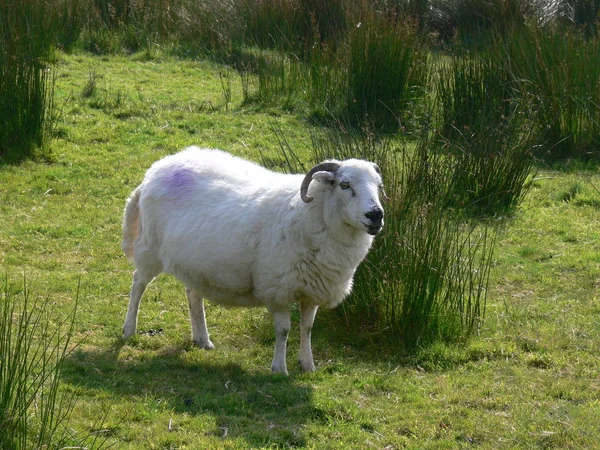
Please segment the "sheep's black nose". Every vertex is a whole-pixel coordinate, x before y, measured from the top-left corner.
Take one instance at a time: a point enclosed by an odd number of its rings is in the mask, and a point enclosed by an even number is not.
[[[383,218],[384,215],[383,210],[377,207],[366,213],[365,212],[365,217],[371,221],[375,223],[381,222]]]

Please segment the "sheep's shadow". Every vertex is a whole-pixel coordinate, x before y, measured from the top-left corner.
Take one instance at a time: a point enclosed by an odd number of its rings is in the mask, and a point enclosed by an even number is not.
[[[148,358],[136,358],[126,359],[119,357],[124,341],[118,340],[112,347],[102,350],[77,349],[66,359],[63,371],[63,381],[82,387],[86,391],[108,392],[119,401],[125,399],[133,405],[141,399],[155,398],[166,408],[180,414],[213,416],[216,426],[211,429],[198,430],[199,434],[218,436],[224,440],[232,438],[243,438],[250,447],[273,446],[303,446],[307,443],[303,431],[305,423],[318,412],[313,405],[313,390],[309,383],[298,380],[293,374],[289,376],[275,375],[267,372],[253,373],[234,363],[199,362],[185,356],[190,350],[190,346],[174,347]]]

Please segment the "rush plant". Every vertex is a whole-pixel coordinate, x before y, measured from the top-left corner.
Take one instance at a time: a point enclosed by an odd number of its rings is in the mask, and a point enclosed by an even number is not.
[[[74,404],[74,395],[61,395],[59,388],[63,363],[70,350],[76,309],[57,327],[51,326],[49,318],[50,300],[32,299],[26,283],[20,292],[12,290],[6,280],[0,298],[0,448],[5,449],[23,450],[31,448],[60,448],[67,444],[70,438],[66,428],[66,422]]]
[[[50,20],[52,9],[46,0],[0,0],[0,76],[0,116],[2,123],[0,130],[0,160],[17,160],[30,155],[34,150],[42,145],[49,129],[53,107],[54,72],[51,65],[52,54],[55,38],[54,23]]]

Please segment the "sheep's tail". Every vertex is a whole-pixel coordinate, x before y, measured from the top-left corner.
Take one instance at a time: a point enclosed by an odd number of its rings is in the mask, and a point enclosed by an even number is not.
[[[139,203],[141,191],[141,187],[138,187],[127,201],[124,212],[122,234],[122,240],[121,247],[128,259],[132,262],[133,258],[134,244],[136,239],[140,232],[139,211]]]

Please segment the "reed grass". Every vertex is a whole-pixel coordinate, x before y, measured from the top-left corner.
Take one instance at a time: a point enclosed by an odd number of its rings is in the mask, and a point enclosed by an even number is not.
[[[175,52],[180,55],[195,57],[199,55],[209,57],[221,61],[226,60],[233,54],[242,47],[244,36],[244,23],[240,17],[240,11],[235,1],[226,1],[222,2],[211,0],[204,0],[198,1],[184,0],[174,14],[175,30],[173,34],[175,38]]]
[[[44,0],[0,0],[0,87],[0,115],[2,123],[0,130],[0,159],[6,161],[18,160],[31,155],[35,149],[41,147],[50,127],[53,104],[54,72],[51,65],[55,35],[54,25],[50,17],[53,8]]]
[[[71,51],[75,46],[84,28],[86,15],[84,11],[86,6],[85,0],[59,0],[56,4],[53,20],[60,25],[57,29],[57,44],[63,51]]]
[[[258,99],[265,104],[281,103],[285,108],[297,103],[311,116],[326,122],[330,116],[350,124],[359,130],[366,124],[381,131],[392,131],[409,124],[416,115],[415,110],[419,99],[423,98],[429,78],[428,55],[415,29],[411,26],[396,22],[379,14],[364,16],[365,23],[348,32],[344,44],[338,44],[335,51],[324,45],[318,45],[312,48],[308,60],[302,55],[275,54],[271,53],[261,58],[262,64],[258,65]]]
[[[67,428],[66,424],[75,402],[74,394],[62,394],[59,390],[62,366],[70,351],[77,301],[71,313],[57,326],[52,326],[49,317],[50,300],[32,299],[26,282],[20,292],[13,290],[5,279],[4,289],[0,297],[0,448],[15,450],[50,448],[61,448],[76,441]]]
[[[360,124],[368,121],[377,128],[387,128],[398,124],[398,120],[405,122],[406,108],[422,95],[428,82],[427,55],[416,32],[410,24],[399,23],[375,12],[365,16],[366,21],[353,29],[349,38],[349,52],[345,70],[347,70],[347,87],[346,114]]]
[[[230,0],[223,2],[212,0],[56,0],[60,26],[58,41],[63,48],[73,47],[78,35],[85,48],[96,53],[150,50],[156,45],[163,45],[186,57],[208,57],[229,63],[248,51],[264,51],[263,63],[258,65],[257,92],[250,94],[248,68],[244,67],[244,100],[271,106],[282,104],[286,110],[297,108],[308,115],[325,119],[332,115],[344,121],[351,120],[359,130],[366,122],[385,132],[419,123],[418,117],[429,108],[426,92],[444,92],[431,80],[430,71],[441,60],[432,58],[431,36],[438,36],[451,56],[454,74],[442,79],[447,85],[461,82],[456,71],[461,63],[465,83],[473,82],[460,88],[462,97],[444,99],[445,129],[442,134],[448,137],[453,121],[461,134],[461,125],[472,127],[472,120],[487,121],[492,110],[504,115],[519,100],[520,113],[535,116],[534,123],[549,125],[544,137],[553,157],[590,156],[598,142],[598,70],[598,39],[593,26],[598,10],[597,0],[554,2],[492,0],[484,2],[469,0],[454,1],[436,0],[409,2],[360,1]],[[476,102],[487,111],[482,115],[468,102]],[[472,49],[473,55],[464,56],[464,47]],[[465,112],[472,116],[451,116]]]
[[[333,0],[325,2],[318,0],[261,0],[257,1],[249,0],[240,0],[237,5],[246,28],[245,37],[245,42],[249,45],[264,49],[275,49],[293,54],[305,60],[314,49],[322,45],[333,49],[344,36],[347,26],[347,4],[342,0]]]
[[[535,121],[546,130],[545,137],[547,144],[545,153],[541,157],[552,159],[571,157],[597,157],[597,147],[600,140],[600,123],[598,116],[600,101],[600,43],[599,37],[587,38],[580,32],[560,27],[548,27],[543,28],[529,27],[515,30],[510,39],[506,37],[502,42],[503,58],[513,79],[520,85],[520,96],[531,110]]]
[[[567,19],[567,23],[573,25],[584,32],[589,37],[597,35],[598,27],[598,23],[600,19],[600,0],[568,0],[560,3],[563,3],[565,11],[564,17]]]
[[[540,7],[544,2],[522,0],[431,0],[428,13],[430,30],[438,36],[444,43],[451,43],[456,40],[462,44],[480,46],[481,40],[487,37],[491,31],[508,31],[516,26],[520,26],[533,18],[538,19],[542,13]]]
[[[453,157],[456,163],[453,187],[452,204],[460,207],[462,211],[471,214],[488,216],[507,215],[515,211],[529,187],[528,181],[534,171],[536,161],[534,155],[540,132],[535,122],[530,121],[528,116],[520,111],[528,109],[519,96],[520,82],[512,77],[505,61],[492,51],[468,51],[458,48],[449,60],[441,64],[435,86],[437,104],[435,108],[438,115],[438,141],[434,143],[434,148]]]

